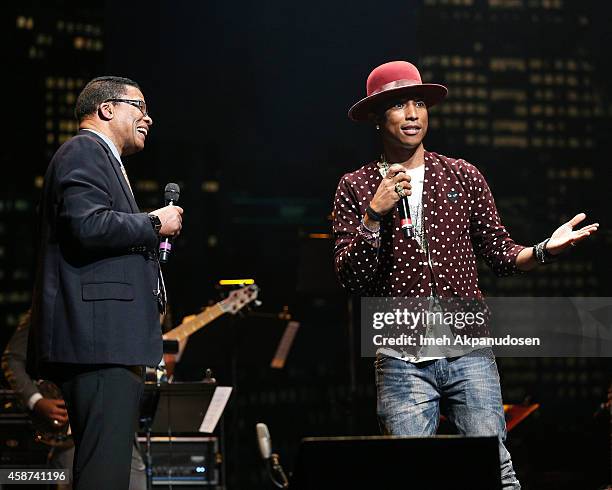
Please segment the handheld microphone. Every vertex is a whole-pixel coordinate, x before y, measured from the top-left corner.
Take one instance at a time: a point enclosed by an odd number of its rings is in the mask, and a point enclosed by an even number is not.
[[[173,205],[178,203],[180,195],[180,188],[178,184],[174,183],[168,183],[165,187],[164,193],[165,203],[167,205]],[[172,241],[168,236],[162,241],[160,242],[159,249],[159,261],[162,263],[167,263],[170,254],[172,249]]]
[[[414,237],[414,228],[410,214],[410,209],[407,196],[400,198],[398,205],[400,216],[400,226],[402,231],[405,238],[410,238]]]

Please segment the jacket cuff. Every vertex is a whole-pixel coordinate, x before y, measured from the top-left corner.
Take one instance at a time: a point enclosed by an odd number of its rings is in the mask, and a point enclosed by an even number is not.
[[[35,393],[28,399],[27,404],[29,410],[33,412],[34,407],[39,400],[43,398],[44,398],[39,392]]]

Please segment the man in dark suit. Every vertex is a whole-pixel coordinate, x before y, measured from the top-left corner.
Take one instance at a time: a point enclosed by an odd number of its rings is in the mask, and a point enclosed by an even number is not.
[[[75,441],[74,490],[126,490],[129,484],[131,449],[142,389],[142,367],[157,365],[163,355],[159,315],[165,304],[165,291],[157,256],[158,238],[177,235],[181,231],[183,210],[176,206],[167,206],[147,214],[139,211],[121,158],[143,150],[152,121],[139,86],[130,79],[116,77],[100,77],[89,82],[77,98],[76,111],[80,132],[60,147],[54,156],[46,173],[41,206],[41,238],[37,277],[34,293],[28,360],[30,373],[55,381],[63,392]]]
[[[17,328],[7,344],[2,356],[2,370],[7,381],[16,394],[20,396],[25,406],[40,420],[53,424],[57,429],[68,425],[68,415],[64,400],[60,398],[44,397],[40,390],[38,384],[26,373],[26,361],[28,338],[31,321],[30,310],[21,317]],[[132,447],[132,453],[129,490],[146,490],[146,484],[145,465],[138,446],[135,441]],[[49,467],[53,469],[67,469],[72,470],[74,455],[74,445],[68,446],[55,446],[50,448],[48,459]],[[72,490],[72,484],[69,482],[65,484],[58,483],[56,490]]]

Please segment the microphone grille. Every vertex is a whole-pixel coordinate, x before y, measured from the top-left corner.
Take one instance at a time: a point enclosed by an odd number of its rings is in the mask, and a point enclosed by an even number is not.
[[[267,425],[263,423],[256,423],[256,430],[259,446],[260,452],[263,459],[269,459],[271,454],[271,440],[269,431]]]
[[[178,184],[174,183],[169,183],[165,185],[164,193],[164,197],[167,202],[172,201],[175,203],[178,202],[180,194],[180,188]]]

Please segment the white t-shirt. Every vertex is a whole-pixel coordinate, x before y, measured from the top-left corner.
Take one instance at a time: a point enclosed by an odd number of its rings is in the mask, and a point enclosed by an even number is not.
[[[413,169],[408,169],[406,173],[411,177],[411,195],[408,196],[408,200],[410,209],[410,215],[413,222],[414,230],[417,237],[421,237],[422,223],[422,196],[424,180],[424,172],[425,166],[423,165]]]
[[[424,182],[424,175],[425,165],[420,166],[406,171],[411,178],[411,195],[408,196],[408,200],[410,209],[410,216],[413,223],[416,238],[422,236],[421,230],[423,225],[422,197]],[[443,356],[431,357],[420,357],[408,356],[393,349],[386,348],[382,348],[377,351],[384,355],[401,359],[413,363],[422,362],[444,358]],[[431,325],[428,329],[425,337],[431,337],[444,335],[450,338],[455,338],[448,325]],[[452,349],[441,349],[447,356],[451,355]]]

